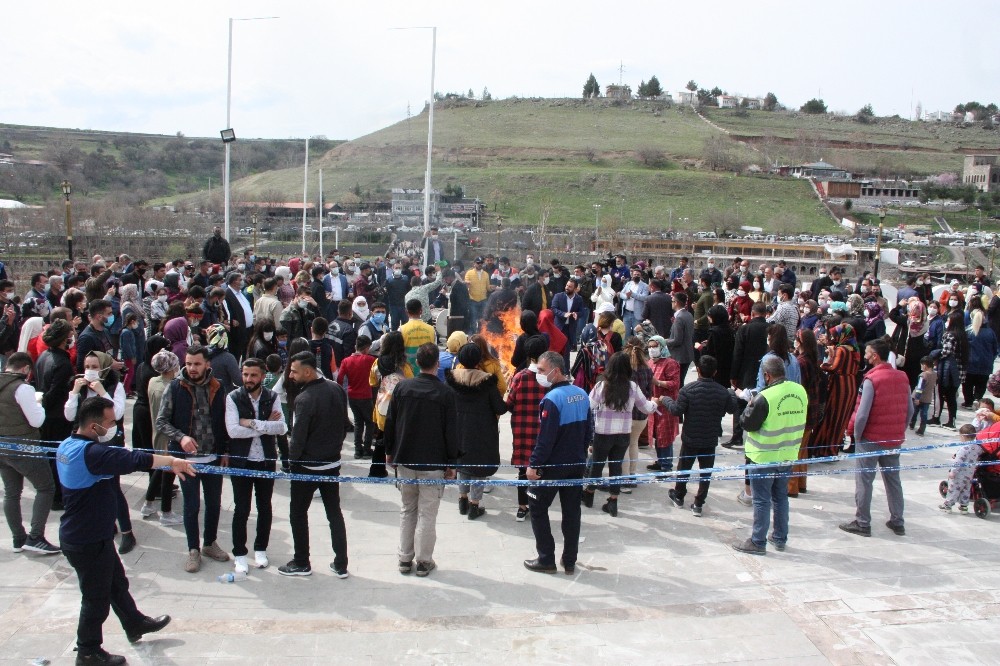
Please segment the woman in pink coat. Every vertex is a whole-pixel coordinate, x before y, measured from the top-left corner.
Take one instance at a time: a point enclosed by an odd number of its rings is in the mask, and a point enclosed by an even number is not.
[[[653,396],[655,400],[665,395],[677,400],[680,387],[680,366],[669,354],[665,339],[657,335],[650,338],[647,344],[647,350],[650,356],[649,365],[653,375]],[[673,443],[679,433],[679,419],[665,410],[659,410],[650,417],[651,430],[658,461],[647,466],[648,471],[673,471]]]

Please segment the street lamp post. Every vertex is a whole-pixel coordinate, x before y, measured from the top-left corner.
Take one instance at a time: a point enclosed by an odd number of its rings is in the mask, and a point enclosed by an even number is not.
[[[601,204],[593,204],[595,211],[595,238],[594,249],[595,253],[599,252],[598,248],[599,236],[599,216],[600,212]]]
[[[254,234],[253,245],[254,253],[256,256],[258,249],[258,216],[256,212],[252,214],[252,222],[254,226]]]
[[[624,249],[628,252],[628,245],[630,241],[630,236],[628,226],[626,222],[625,223],[624,212],[625,198],[624,195],[621,199],[620,217],[622,221],[626,236],[626,240],[624,245]]]
[[[880,262],[882,237],[884,221],[886,216],[887,209],[883,204],[879,209],[879,228],[876,245],[874,271],[874,279],[878,281]]]
[[[61,188],[65,198],[65,211],[66,233],[68,259],[73,259],[73,238],[72,225],[70,197],[71,193],[71,184],[67,179],[61,182]]]
[[[497,228],[496,245],[496,250],[498,257],[500,253],[500,239],[502,227],[502,216],[498,215],[496,221]]]

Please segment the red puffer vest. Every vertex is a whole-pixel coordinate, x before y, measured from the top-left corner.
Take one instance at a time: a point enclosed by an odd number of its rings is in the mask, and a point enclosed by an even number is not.
[[[905,438],[907,411],[907,402],[911,400],[907,375],[902,371],[892,368],[890,364],[883,362],[871,369],[865,374],[864,379],[872,381],[875,391],[875,398],[863,434],[865,440],[878,443],[882,448],[893,448],[901,446]],[[854,433],[855,416],[861,399],[859,394],[848,428],[848,432]]]

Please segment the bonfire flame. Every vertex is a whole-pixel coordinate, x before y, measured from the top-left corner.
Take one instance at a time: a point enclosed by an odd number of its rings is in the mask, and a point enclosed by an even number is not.
[[[517,337],[523,332],[519,324],[520,314],[520,308],[514,308],[497,312],[488,320],[481,323],[480,332],[497,354],[504,374],[509,379],[514,373],[514,367],[511,361]]]

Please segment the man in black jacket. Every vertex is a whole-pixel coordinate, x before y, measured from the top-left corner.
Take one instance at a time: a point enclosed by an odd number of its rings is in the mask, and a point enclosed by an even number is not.
[[[737,399],[734,392],[725,388],[714,380],[718,363],[712,355],[703,354],[697,362],[698,381],[682,386],[676,401],[667,396],[661,398],[662,404],[672,415],[684,417],[684,426],[681,434],[682,444],[677,467],[679,475],[675,488],[669,490],[668,495],[673,504],[679,508],[683,507],[689,473],[697,459],[701,471],[715,466],[715,448],[722,433],[721,420],[725,414],[737,414]],[[699,475],[699,488],[691,508],[694,515],[700,518],[710,485],[711,472],[706,473],[702,471]]]
[[[237,272],[233,272],[226,279],[228,287],[225,291],[224,299],[229,316],[228,339],[228,349],[238,361],[243,357],[250,334],[254,324],[252,305],[242,292],[243,284],[243,275]]]
[[[650,293],[647,298],[644,310],[644,319],[649,321],[660,336],[666,339],[670,337],[673,314],[672,300],[666,289],[666,284],[663,280],[655,279],[650,282]],[[627,332],[632,335],[635,331]]]
[[[214,228],[213,236],[206,241],[203,248],[203,258],[213,263],[224,267],[228,262],[232,254],[229,242],[223,238],[219,227]]]
[[[550,277],[548,269],[540,269],[537,273],[535,282],[527,286],[522,299],[521,307],[522,311],[531,310],[537,315],[543,310],[551,307],[552,295],[548,289]]]
[[[731,383],[734,389],[751,388],[756,386],[758,369],[762,358],[767,352],[767,336],[766,307],[764,303],[755,303],[752,307],[750,320],[737,330],[731,369]],[[722,445],[727,449],[742,445],[743,432],[738,416],[745,408],[747,403],[739,399],[739,407],[734,418],[732,439]]]
[[[344,388],[318,374],[315,355],[310,352],[301,352],[292,356],[289,378],[302,388],[295,401],[289,456],[293,473],[314,476],[336,477],[340,475],[341,453],[346,430],[348,401]],[[340,505],[339,482],[332,482],[292,480],[290,484],[290,519],[294,548],[293,559],[278,569],[279,574],[287,576],[307,576],[312,574],[310,561],[308,511],[316,490],[319,490],[330,526],[332,543],[335,558],[329,567],[338,578],[348,578],[348,562],[346,528]]]
[[[450,287],[450,292],[448,296],[450,309],[449,314],[452,317],[462,317],[463,319],[456,328],[456,330],[465,330],[465,322],[467,322],[470,299],[467,285],[458,277],[453,269],[449,268],[443,271],[443,279],[446,285]]]
[[[276,448],[276,436],[287,434],[287,428],[276,394],[262,385],[266,369],[262,360],[250,357],[242,365],[242,387],[231,392],[226,399],[226,425],[230,440],[228,464],[231,469],[267,472],[275,472]],[[230,476],[233,491],[234,511],[232,524],[233,550],[236,573],[248,573],[246,540],[251,498],[256,493],[257,529],[254,544],[255,566],[265,569],[269,563],[266,552],[272,521],[271,499],[275,479],[236,475]]]
[[[456,399],[454,390],[438,380],[439,350],[434,343],[426,343],[418,348],[416,358],[420,373],[416,378],[401,381],[394,389],[386,418],[384,439],[388,464],[396,465],[396,478],[410,480],[455,478],[455,464],[460,453],[458,446]],[[400,487],[402,506],[400,522],[399,572],[405,574],[411,573],[416,558],[416,576],[427,576],[435,567],[433,552],[436,540],[436,520],[441,498],[441,486],[403,482]]]

